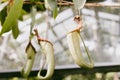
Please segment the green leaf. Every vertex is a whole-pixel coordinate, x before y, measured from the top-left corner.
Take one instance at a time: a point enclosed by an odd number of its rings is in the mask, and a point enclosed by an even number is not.
[[[16,20],[14,27],[13,25],[12,28],[12,34],[15,39],[17,38],[19,34],[18,23]]]
[[[23,21],[23,16],[28,13],[23,9],[22,8],[21,13],[19,17],[19,20]]]
[[[42,4],[38,4],[36,5],[38,9],[39,10],[44,11],[45,9],[44,5]]]
[[[7,6],[9,2],[7,2],[9,1],[5,2],[1,4],[0,5],[0,12]]]
[[[58,14],[57,7],[57,0],[45,0],[45,8],[50,10],[53,11],[53,14],[54,20]]]
[[[10,31],[12,29],[12,25],[13,27],[16,23],[16,22],[20,15],[22,8],[23,4],[23,0],[14,0],[14,2],[11,8],[10,9],[10,10],[3,25],[0,35],[1,35],[6,32]]]
[[[4,22],[7,15],[7,8],[5,7],[0,13],[0,18],[1,24],[2,26]]]
[[[53,18],[55,19],[57,17],[58,13],[57,6],[53,11]]]

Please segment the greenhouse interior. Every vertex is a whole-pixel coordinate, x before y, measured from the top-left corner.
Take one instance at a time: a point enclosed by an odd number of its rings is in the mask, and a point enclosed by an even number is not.
[[[0,0],[0,80],[120,80],[120,0]]]

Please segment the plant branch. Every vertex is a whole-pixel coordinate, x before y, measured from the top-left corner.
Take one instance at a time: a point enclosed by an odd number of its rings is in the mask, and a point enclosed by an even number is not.
[[[115,4],[117,3],[111,4],[107,4],[95,3],[86,3],[85,6],[88,7],[120,7],[120,4]],[[56,4],[63,6],[73,6],[75,4],[73,2],[65,1],[63,2],[59,2]],[[33,4],[33,2],[27,1],[24,1],[24,4]],[[44,4],[44,2],[34,2],[36,4]]]

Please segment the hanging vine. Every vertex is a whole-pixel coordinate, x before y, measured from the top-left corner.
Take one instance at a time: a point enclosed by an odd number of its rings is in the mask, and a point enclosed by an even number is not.
[[[48,10],[52,12],[54,20],[57,16],[59,11],[58,10],[58,5],[64,6],[74,5],[75,8],[79,15],[80,10],[85,6],[94,7],[92,6],[102,7],[107,6],[116,7],[120,7],[120,5],[118,4],[112,5],[108,5],[96,3],[86,3],[86,0],[75,0],[71,1],[57,0],[41,0],[43,1],[35,0],[1,0],[0,3],[0,19],[2,28],[0,32],[0,36],[3,36],[3,34],[11,31],[12,29],[12,34],[15,39],[19,36],[19,34],[18,21],[21,20],[21,16],[22,18],[24,14],[22,14],[23,11],[27,11],[26,12],[30,11],[31,14],[32,21],[30,27],[30,32],[28,45],[26,47],[26,54],[27,60],[26,65],[22,68],[21,73],[25,78],[29,77],[30,72],[32,69],[34,61],[35,55],[37,53],[32,43],[32,38],[36,36],[38,38],[36,38],[40,47],[41,47],[41,54],[44,54],[45,56],[45,62],[47,65],[48,66],[46,75],[44,76],[43,76],[40,74],[42,69],[39,70],[37,77],[37,79],[43,80],[47,80],[51,78],[54,72],[55,66],[54,54],[54,50],[53,45],[49,40],[43,39],[39,36],[38,31],[37,29],[34,30],[35,34],[34,35],[33,30],[35,26],[35,18],[37,11],[38,8],[42,10]],[[67,34],[67,40],[70,52],[72,56],[75,63],[81,67],[86,68],[90,68],[91,70],[94,66],[94,63],[89,53],[82,37],[80,33],[81,33],[80,31],[82,28],[82,18],[79,17],[81,16],[75,16],[74,20],[78,23],[78,25],[76,29],[72,31]],[[89,63],[86,62],[82,54],[82,52],[79,45],[80,44],[83,43],[85,50],[89,60]],[[24,5],[28,5],[30,8],[30,10],[29,9],[29,8]],[[41,65],[44,66],[44,64]]]

